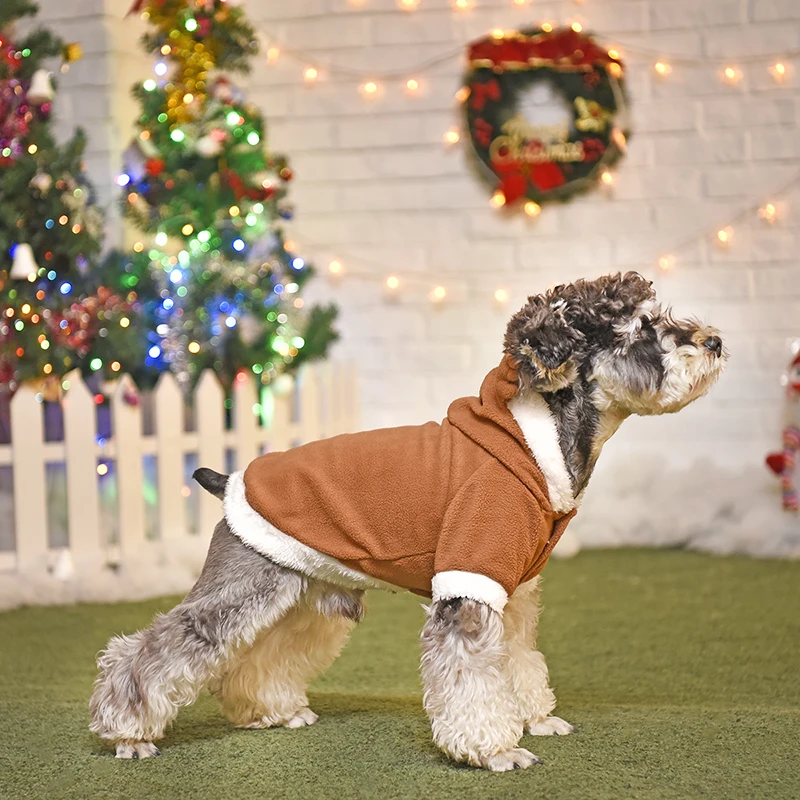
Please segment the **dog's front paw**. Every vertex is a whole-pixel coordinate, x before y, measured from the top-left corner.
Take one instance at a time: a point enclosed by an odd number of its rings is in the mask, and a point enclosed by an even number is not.
[[[483,767],[494,772],[504,772],[516,769],[525,769],[535,764],[539,764],[543,763],[541,759],[526,749],[520,748],[516,748],[503,752],[490,757],[483,758],[482,763]]]
[[[312,725],[318,721],[318,715],[309,708],[307,707],[301,709],[290,719],[283,723],[283,726],[287,728],[299,728]]]
[[[162,755],[160,751],[152,742],[138,741],[121,741],[116,746],[116,759],[143,759]]]
[[[526,732],[531,735],[539,736],[566,735],[574,732],[573,726],[561,718],[554,716],[550,716],[535,722],[529,722],[526,726]]]

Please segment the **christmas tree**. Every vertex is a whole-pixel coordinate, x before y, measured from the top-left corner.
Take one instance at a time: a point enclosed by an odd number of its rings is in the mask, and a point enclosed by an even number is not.
[[[99,353],[109,350],[126,352],[114,336],[104,343],[111,329],[120,334],[119,322],[130,312],[130,305],[107,288],[96,285],[91,266],[100,249],[102,215],[91,202],[91,191],[80,166],[86,139],[81,131],[61,147],[54,139],[50,114],[55,91],[51,75],[43,65],[46,59],[62,58],[63,64],[80,56],[79,46],[66,44],[41,27],[24,37],[16,37],[14,24],[24,17],[35,16],[39,8],[28,0],[2,0],[0,7],[0,392],[11,393],[24,381],[38,381],[52,393],[59,390],[62,375],[78,367],[88,373],[122,368],[118,360],[106,363]]]
[[[117,181],[124,189],[123,212],[143,235],[130,254],[114,256],[107,265],[109,281],[116,274],[122,292],[135,292],[148,355],[135,374],[141,384],[169,368],[184,387],[190,386],[204,368],[212,368],[227,386],[242,369],[256,374],[265,385],[286,369],[324,355],[336,335],[331,328],[337,312],[333,306],[306,308],[300,292],[313,273],[309,264],[288,248],[280,223],[293,215],[285,197],[293,174],[285,157],[267,151],[264,118],[224,73],[246,73],[258,49],[255,33],[242,10],[229,0],[138,0],[131,11],[141,12],[151,29],[143,38],[143,48],[156,56],[155,77],[136,85],[132,93],[141,106],[137,136],[125,153],[125,170]]]

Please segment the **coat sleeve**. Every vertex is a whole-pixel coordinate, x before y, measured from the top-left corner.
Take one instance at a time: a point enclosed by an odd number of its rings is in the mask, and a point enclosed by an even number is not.
[[[434,600],[443,600],[459,597],[474,599],[500,611],[546,545],[552,520],[548,521],[533,495],[517,478],[498,462],[492,461],[477,470],[456,495],[447,509],[436,550],[432,591]]]

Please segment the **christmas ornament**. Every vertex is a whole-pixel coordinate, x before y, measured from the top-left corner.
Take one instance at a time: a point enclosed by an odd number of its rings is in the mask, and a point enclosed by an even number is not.
[[[213,132],[198,139],[195,145],[195,149],[201,156],[210,158],[218,155],[222,152],[224,140],[214,136]]]
[[[494,187],[493,204],[498,207],[533,201],[539,204],[554,200],[566,200],[597,185],[601,175],[622,156],[629,131],[626,95],[622,77],[624,68],[616,53],[598,45],[593,38],[569,28],[556,30],[533,29],[517,32],[496,32],[471,44],[468,51],[468,70],[461,94],[470,138],[482,174]],[[549,103],[527,103],[528,98],[549,95]]]
[[[13,251],[13,259],[12,268],[10,272],[10,277],[15,280],[26,280],[37,274],[39,267],[36,261],[30,244],[25,243],[16,245]]]
[[[47,195],[53,184],[53,177],[47,173],[39,171],[35,175],[29,182],[29,186],[34,189],[40,192],[43,197]]]
[[[800,505],[795,480],[795,476],[798,454],[800,450],[800,429],[797,425],[789,423],[784,429],[782,434],[783,444],[783,450],[771,453],[766,458],[766,464],[781,479],[782,495],[782,504],[785,511],[798,512]],[[787,389],[787,417],[796,417],[798,400],[800,400],[800,354],[798,353],[790,364],[782,380]]]
[[[50,73],[44,69],[39,69],[33,74],[27,96],[29,101],[34,105],[39,106],[52,100],[55,95],[55,92],[50,77]]]

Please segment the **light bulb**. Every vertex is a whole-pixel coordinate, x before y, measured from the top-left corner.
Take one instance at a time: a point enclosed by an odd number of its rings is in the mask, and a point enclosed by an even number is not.
[[[280,55],[280,49],[275,46],[270,46],[267,51],[267,61],[270,65],[276,63]]]
[[[399,4],[400,8],[407,11],[411,11],[415,9],[419,4],[419,0],[399,0]]]
[[[601,181],[607,186],[613,185],[614,179],[613,174],[608,170],[604,170],[601,174]]]
[[[613,59],[615,60],[619,60],[620,56],[619,52],[615,49],[609,49],[608,52],[608,56]]]
[[[728,65],[723,71],[724,81],[732,85],[739,83],[743,76],[741,71],[737,68]]]
[[[434,288],[432,294],[432,299],[437,302],[441,301],[445,298],[446,294],[446,288],[440,285]]]
[[[527,201],[524,206],[524,210],[527,215],[531,217],[537,217],[541,212],[541,206],[537,203],[533,201]]]
[[[413,93],[417,91],[420,87],[419,82],[415,79],[409,79],[406,83],[406,88],[408,92]]]
[[[571,26],[572,30],[577,33],[580,33],[583,29],[581,24],[576,21],[571,24]]]
[[[373,96],[377,93],[378,89],[378,85],[373,81],[368,81],[361,86],[361,90],[364,95],[369,96]]]
[[[503,207],[506,203],[506,199],[505,195],[502,190],[497,189],[499,190],[495,191],[490,200],[490,205],[494,208],[499,208]]]
[[[667,271],[671,269],[674,265],[675,258],[671,255],[664,255],[659,258],[658,263],[659,266],[662,270]]]
[[[307,67],[304,72],[304,79],[308,84],[315,82],[319,74],[317,69],[313,67]]]
[[[391,276],[387,278],[386,285],[391,290],[395,290],[399,288],[400,283],[399,279],[395,276]]]
[[[654,68],[657,74],[662,77],[666,77],[668,75],[673,71],[671,67],[668,63],[661,61],[655,62]]]
[[[542,31],[548,33],[552,32],[553,28],[552,24],[548,22],[544,22],[546,23],[542,23],[541,27]]]
[[[772,76],[776,82],[780,82],[784,79],[786,75],[787,69],[785,64],[781,62],[777,62],[770,67],[770,72]]]
[[[329,263],[328,268],[331,274],[338,275],[342,273],[343,269],[343,264],[339,260],[335,259]]]
[[[504,29],[496,28],[491,31],[491,35],[493,39],[499,40],[503,39],[505,34],[503,30]]]
[[[509,293],[504,289],[497,289],[494,294],[495,300],[499,303],[503,304],[509,301]]]
[[[460,139],[460,135],[458,131],[454,129],[451,129],[444,134],[444,139],[445,143],[452,146],[458,143]]]
[[[728,227],[718,230],[716,236],[719,244],[725,246],[729,244],[733,236],[733,230],[729,225]]]
[[[453,4],[455,8],[459,10],[463,10],[467,9],[472,5],[471,0],[454,0]]]
[[[768,203],[759,210],[759,217],[769,223],[773,223],[777,219],[778,211],[776,205],[773,203]]]

